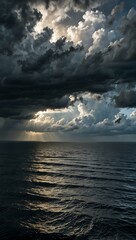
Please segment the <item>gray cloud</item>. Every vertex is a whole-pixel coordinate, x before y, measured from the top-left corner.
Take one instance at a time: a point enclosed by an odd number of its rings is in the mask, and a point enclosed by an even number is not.
[[[132,108],[136,106],[136,91],[132,90],[124,90],[126,91],[121,91],[119,95],[117,96],[115,96],[115,100],[116,106],[121,108],[128,107]]]
[[[86,92],[97,93],[101,95],[108,92],[113,92],[113,96],[115,95],[116,85],[124,84],[124,87],[131,82],[135,88],[136,66],[136,17],[135,10],[132,8],[129,13],[123,16],[118,16],[120,25],[118,29],[116,25],[116,17],[121,10],[120,0],[111,13],[109,25],[109,14],[103,16],[103,21],[98,24],[93,25],[90,19],[82,19],[82,28],[80,23],[76,29],[79,31],[79,36],[83,36],[82,44],[73,41],[63,36],[54,42],[51,42],[54,30],[46,26],[40,34],[34,33],[34,28],[38,22],[42,20],[42,14],[35,8],[33,8],[31,4],[42,2],[46,4],[47,9],[53,2],[61,8],[67,1],[15,1],[16,0],[6,1],[2,0],[0,12],[0,110],[0,116],[6,118],[16,119],[16,121],[22,120],[22,121],[34,118],[36,112],[50,108],[55,109],[67,107],[73,104],[68,97],[72,94],[77,95],[82,92]],[[121,91],[116,97],[113,97],[117,107],[136,107],[135,89],[129,91]],[[68,1],[69,11],[73,6],[79,9],[91,11],[90,8],[96,7],[105,4],[105,1],[78,1]],[[67,126],[67,130],[75,129],[79,128],[81,122],[87,125],[91,124],[92,116],[85,116],[83,120],[81,117],[72,122]],[[104,117],[99,126],[107,126],[108,122]],[[92,36],[90,36],[88,30],[93,27]],[[115,122],[119,124],[121,121],[119,117]],[[93,16],[99,14],[94,12]],[[95,39],[92,38],[94,33]],[[91,47],[92,51],[88,52]]]

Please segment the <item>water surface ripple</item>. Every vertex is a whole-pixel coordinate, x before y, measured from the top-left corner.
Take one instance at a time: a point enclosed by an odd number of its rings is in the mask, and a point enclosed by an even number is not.
[[[97,240],[136,240],[136,144],[134,143],[71,143],[48,143],[26,142],[0,142],[0,240]]]

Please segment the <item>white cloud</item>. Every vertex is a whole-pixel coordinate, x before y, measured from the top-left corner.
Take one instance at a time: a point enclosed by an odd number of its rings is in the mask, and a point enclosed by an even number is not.
[[[120,110],[113,107],[110,103],[106,103],[104,98],[102,98],[98,101],[96,101],[96,96],[86,93],[78,98],[74,105],[69,107],[62,110],[51,110],[49,109],[45,111],[38,112],[33,120],[28,121],[27,125],[25,130],[30,131],[41,132],[49,132],[64,133],[68,132],[72,134],[87,134],[91,135],[92,134],[105,136],[108,135],[115,135],[135,133],[133,132],[136,131],[136,111],[133,111],[129,117],[120,112]],[[71,96],[71,99],[74,99],[74,96]]]
[[[130,118],[134,121],[136,121],[136,111],[135,110],[130,114]]]
[[[83,44],[84,48],[87,53],[89,48],[89,53],[92,53],[97,50],[97,51],[102,50],[108,46],[111,42],[114,42],[117,37],[118,33],[117,34],[118,30],[117,27],[113,26],[114,29],[108,28],[107,23],[107,18],[105,14],[97,10],[88,10],[84,12],[82,18],[78,23],[74,24],[74,19],[72,19],[73,21],[69,21],[71,18],[68,11],[71,8],[67,5],[62,8],[57,7],[56,6],[55,11],[53,6],[51,4],[51,6],[48,10],[43,7],[43,5],[38,5],[40,6],[36,6],[37,8],[43,15],[42,21],[37,23],[36,28],[35,26],[35,31],[41,33],[42,29],[48,26],[49,28],[53,29],[53,34],[50,42],[54,42],[63,36],[64,36],[70,41],[74,42],[75,46],[77,44]],[[78,13],[78,12],[75,11],[75,20]],[[67,20],[67,24],[64,23],[65,20]]]
[[[96,30],[101,28],[104,27],[105,23],[106,23],[106,19],[105,15],[101,12],[97,11],[92,11],[86,11],[84,15],[83,16],[83,20],[78,23],[78,26],[70,26],[67,31],[68,37],[71,40],[75,43],[81,42],[82,41],[84,47],[88,49],[91,44],[93,43],[93,39],[92,36]]]

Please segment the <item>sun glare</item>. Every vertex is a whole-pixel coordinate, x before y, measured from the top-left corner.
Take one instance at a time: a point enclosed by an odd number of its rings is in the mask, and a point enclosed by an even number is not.
[[[45,141],[46,140],[45,137],[45,133],[35,132],[31,131],[27,131],[26,134],[26,140],[29,141]]]
[[[57,134],[54,132],[40,132],[26,131],[25,134],[24,140],[27,141],[34,141],[47,142],[51,142],[60,141],[61,139],[59,136],[59,134]]]

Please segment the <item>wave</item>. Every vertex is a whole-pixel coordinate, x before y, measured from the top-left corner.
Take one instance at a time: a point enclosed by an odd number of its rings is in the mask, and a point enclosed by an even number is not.
[[[12,144],[8,143],[7,147],[1,148],[0,153],[0,240],[135,240],[136,218],[136,184],[136,150],[135,146],[119,144],[111,145],[97,144],[82,144],[40,144],[42,143],[27,144],[27,149],[24,148],[25,145],[20,143],[18,148],[18,144],[12,152]],[[10,151],[6,150],[11,147]]]

